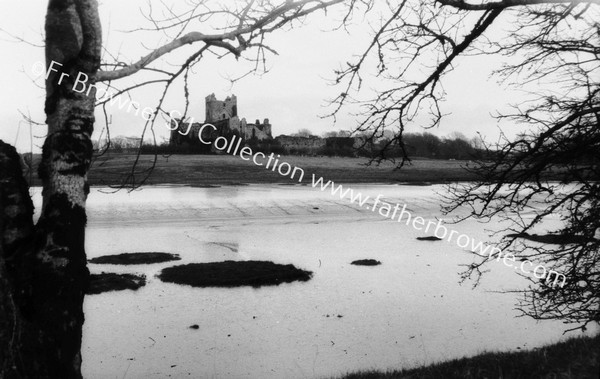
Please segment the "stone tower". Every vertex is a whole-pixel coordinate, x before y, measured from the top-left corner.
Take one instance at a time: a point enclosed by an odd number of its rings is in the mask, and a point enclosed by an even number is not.
[[[237,99],[235,95],[229,96],[223,101],[217,99],[214,93],[205,98],[206,114],[206,123],[213,123],[221,120],[225,120],[237,118]]]

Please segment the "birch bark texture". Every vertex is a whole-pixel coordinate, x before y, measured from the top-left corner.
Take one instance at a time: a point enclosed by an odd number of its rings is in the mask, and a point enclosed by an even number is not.
[[[85,203],[89,191],[87,176],[92,156],[91,136],[94,123],[95,89],[78,92],[72,87],[78,75],[87,75],[93,84],[100,66],[101,32],[97,0],[49,0],[45,25],[46,39],[45,55],[47,68],[53,61],[61,64],[60,69],[47,74],[45,109],[48,133],[42,149],[42,159],[38,173],[43,183],[41,216],[34,227],[32,217],[33,207],[21,169],[20,157],[10,145],[0,143],[0,204],[4,215],[0,224],[1,241],[0,248],[0,342],[0,377],[12,378],[24,377],[81,378],[81,349],[82,327],[84,321],[83,302],[89,279],[84,243],[86,222]]]

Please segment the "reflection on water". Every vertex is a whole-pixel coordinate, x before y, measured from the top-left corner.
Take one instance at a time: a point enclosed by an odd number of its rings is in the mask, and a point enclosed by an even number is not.
[[[171,263],[144,266],[116,267],[105,265],[90,265],[92,272],[108,271],[145,273],[149,284],[136,292],[126,291],[87,297],[83,353],[85,377],[108,377],[159,378],[168,377],[263,378],[289,378],[322,377],[359,369],[405,367],[474,354],[485,350],[530,348],[562,338],[563,324],[514,318],[514,296],[490,292],[522,286],[524,282],[512,270],[500,264],[491,267],[482,285],[473,291],[470,283],[458,285],[459,264],[470,263],[472,257],[453,243],[416,241],[421,232],[315,189],[299,186],[255,185],[243,187],[200,188],[180,187],[154,187],[131,193],[103,194],[94,189],[88,201],[89,226],[86,240],[88,256],[141,251],[162,251],[181,254],[182,263],[230,260],[269,260],[279,263],[290,263],[314,273],[312,281],[259,288],[193,288],[163,283],[153,276]],[[392,203],[406,204],[412,214],[430,220],[440,216],[436,192],[440,187],[363,185],[352,187],[374,198],[379,194]],[[456,225],[456,230],[478,240],[487,238],[483,226],[472,221]],[[372,267],[352,266],[351,261],[365,258],[378,259],[383,265]],[[197,323],[199,330],[188,328]]]

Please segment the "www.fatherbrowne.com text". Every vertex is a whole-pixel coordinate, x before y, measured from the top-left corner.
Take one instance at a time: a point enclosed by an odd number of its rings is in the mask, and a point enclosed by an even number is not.
[[[312,173],[312,188],[318,188],[322,191],[330,191],[331,195],[350,202],[396,222],[403,223],[425,233],[432,231],[437,238],[450,242],[454,241],[461,248],[469,248],[476,254],[503,262],[506,266],[521,270],[525,274],[531,274],[538,279],[545,279],[546,284],[553,280],[551,287],[559,284],[562,288],[566,282],[566,276],[555,271],[546,269],[543,265],[538,265],[531,270],[525,270],[534,266],[530,260],[524,260],[516,267],[516,257],[509,253],[503,255],[501,249],[487,245],[449,228],[442,224],[442,220],[428,221],[421,217],[413,217],[406,204],[392,204],[382,200],[382,194],[373,199],[349,188],[344,188],[341,184],[337,185],[332,181],[325,182],[322,177],[317,178]],[[215,149],[233,155],[238,155],[242,159],[253,163],[302,183],[305,173],[303,169],[280,160],[281,156],[272,153],[268,156],[261,152],[254,153],[250,147],[242,145],[242,138],[234,136],[229,140],[222,136],[217,137],[214,141],[204,140],[202,136],[205,128],[217,129],[213,124],[203,124],[198,133],[198,137],[201,143],[214,146]],[[123,99],[121,95],[116,96],[107,90],[89,83],[89,77],[85,74],[80,72],[75,79],[72,90],[76,92],[90,94],[92,89],[96,90],[96,100],[105,101],[111,106],[117,105],[120,110],[126,107],[126,112],[135,112],[135,115],[140,115],[147,121],[152,120],[155,115],[155,109],[148,107],[143,107],[138,103],[129,99]],[[51,61],[47,69],[43,62],[36,62],[32,68],[34,74],[43,74],[47,80],[53,71],[58,74],[62,63]],[[170,120],[164,125],[172,131],[179,127],[178,122],[172,122],[175,112],[181,116],[180,112],[173,111],[169,112]],[[59,86],[69,74],[62,72],[58,79]],[[186,132],[181,134],[189,134],[189,127]]]

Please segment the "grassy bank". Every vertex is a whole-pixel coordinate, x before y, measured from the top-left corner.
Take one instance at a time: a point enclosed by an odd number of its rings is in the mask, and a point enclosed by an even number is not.
[[[405,378],[468,378],[524,378],[568,378],[579,379],[600,377],[600,335],[593,338],[576,338],[530,351],[500,353],[486,353],[470,358],[464,358],[412,369],[386,372],[376,371],[370,371],[348,374],[339,378],[348,379]]]
[[[302,183],[310,184],[312,175],[341,183],[443,183],[457,181],[464,181],[474,179],[462,167],[467,161],[415,159],[412,164],[399,170],[394,170],[394,163],[386,162],[378,166],[364,166],[369,161],[365,158],[281,156],[278,161],[303,169],[305,174]],[[222,155],[173,155],[169,156],[159,156],[148,184],[186,184],[194,186],[229,185],[264,183],[298,184],[298,181],[255,164],[251,161],[245,161],[238,156]],[[88,177],[90,185],[120,185],[131,172],[133,164],[136,158],[135,154],[121,153],[110,153],[96,159],[93,163]],[[152,167],[153,155],[141,155],[135,177],[138,182],[144,175],[143,171]],[[34,155],[34,170],[36,170],[40,157]],[[32,176],[34,185],[40,184],[35,172]]]
[[[390,161],[378,166],[365,166],[367,160],[363,158],[353,158],[284,156],[279,158],[279,163],[285,162],[292,166],[302,168],[305,174],[302,183],[311,183],[311,174],[341,183],[390,183],[409,182],[413,183],[432,182],[436,183],[468,180],[473,179],[461,166],[467,163],[460,161],[415,159],[412,165],[396,170]],[[186,184],[198,186],[219,185],[231,185],[248,183],[266,183],[299,184],[296,180],[256,165],[251,161],[245,161],[238,156],[218,155],[173,155],[168,157],[160,156],[149,181],[150,184]],[[135,158],[134,154],[111,154],[100,158],[94,162],[89,174],[90,185],[117,185],[130,173]],[[139,170],[151,167],[152,156],[140,156]],[[141,174],[136,178],[142,178]]]

